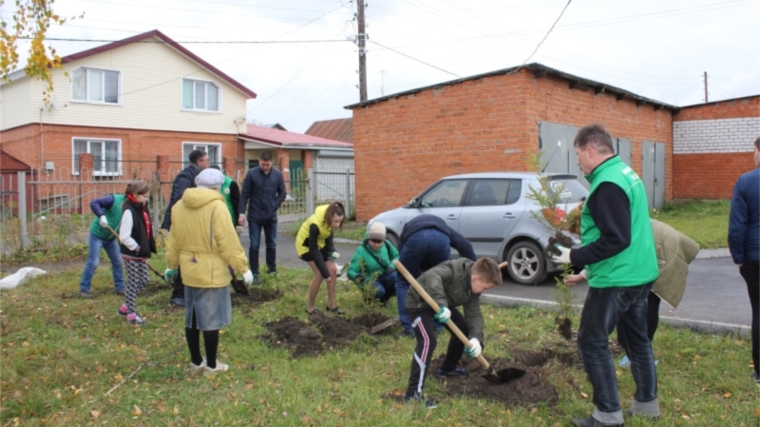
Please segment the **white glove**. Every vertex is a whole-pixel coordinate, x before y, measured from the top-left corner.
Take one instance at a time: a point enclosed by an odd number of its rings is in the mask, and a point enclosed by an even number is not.
[[[477,338],[471,338],[470,341],[471,346],[465,348],[465,351],[468,356],[473,359],[477,357],[481,354],[482,348],[481,344]]]
[[[334,260],[340,257],[340,254],[337,252],[333,252],[330,254],[330,258]]]
[[[103,215],[99,217],[99,224],[102,228],[106,228],[108,227],[108,223],[105,215]]]
[[[252,284],[254,279],[252,271],[249,268],[243,275],[243,281],[246,286],[248,286]]]
[[[434,315],[435,319],[441,323],[445,324],[446,323],[450,320],[451,316],[451,311],[446,307],[441,305],[440,310],[437,314]]]
[[[570,255],[571,249],[568,248],[555,243],[555,248],[557,248],[561,253],[559,256],[555,255],[552,256],[552,261],[556,264],[571,264]]]

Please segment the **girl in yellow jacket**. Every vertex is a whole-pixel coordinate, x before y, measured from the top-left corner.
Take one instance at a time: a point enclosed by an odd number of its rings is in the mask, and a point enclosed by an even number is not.
[[[345,215],[345,209],[340,202],[335,201],[327,205],[318,206],[315,211],[302,225],[297,235],[295,244],[298,257],[307,262],[313,271],[314,275],[310,285],[309,299],[306,312],[312,314],[319,311],[315,306],[316,298],[323,280],[327,280],[328,300],[326,310],[338,315],[344,315],[343,311],[335,305],[335,295],[337,267],[334,261],[338,256],[333,243],[333,229],[342,229],[343,222]]]
[[[166,277],[171,283],[180,269],[183,282],[186,314],[185,323],[185,334],[191,357],[190,371],[210,376],[228,370],[228,365],[220,362],[216,358],[219,341],[219,330],[231,323],[232,313],[230,292],[228,286],[232,278],[230,271],[242,275],[247,286],[253,281],[253,274],[248,268],[248,261],[238,238],[229,210],[219,190],[225,179],[220,171],[206,168],[195,178],[196,188],[188,188],[172,209],[172,227],[167,239],[166,259],[167,263]],[[202,358],[200,351],[200,331],[203,331],[206,360]]]

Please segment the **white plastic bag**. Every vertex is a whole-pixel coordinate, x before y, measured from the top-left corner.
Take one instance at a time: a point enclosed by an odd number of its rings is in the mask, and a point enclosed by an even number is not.
[[[13,274],[0,280],[0,289],[11,289],[16,287],[26,282],[30,279],[42,274],[46,274],[46,271],[38,268],[32,267],[23,267]]]

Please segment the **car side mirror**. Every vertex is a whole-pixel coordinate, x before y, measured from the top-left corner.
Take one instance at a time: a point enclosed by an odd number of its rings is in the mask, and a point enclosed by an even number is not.
[[[418,206],[418,199],[416,198],[414,198],[408,203],[408,207],[413,208],[419,207]]]

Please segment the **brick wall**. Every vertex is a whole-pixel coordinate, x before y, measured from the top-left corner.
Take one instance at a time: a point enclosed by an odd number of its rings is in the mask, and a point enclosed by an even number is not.
[[[753,154],[753,142],[760,134],[760,95],[736,100],[717,102],[683,108],[674,118],[673,130],[674,160],[674,197],[686,199],[727,199],[731,197],[733,186],[740,175],[754,167]]]
[[[489,77],[426,90],[353,110],[356,178],[356,210],[358,219],[366,220],[381,212],[403,205],[437,179],[448,175],[471,172],[527,170],[523,160],[528,150],[537,150],[539,137],[538,121],[547,121],[581,127],[594,122],[604,125],[613,136],[633,140],[633,168],[641,173],[641,140],[666,142],[666,200],[672,199],[672,113],[666,109],[656,110],[650,105],[636,105],[635,100],[625,99],[618,100],[615,95],[605,93],[595,94],[593,90],[570,89],[566,80],[552,77],[535,78],[529,70],[523,70],[515,74]]]
[[[122,155],[125,169],[140,167],[156,170],[158,167],[157,156],[166,156],[170,164],[169,169],[175,173],[182,169],[182,146],[182,142],[209,143],[219,143],[222,147],[222,160],[225,167],[233,166],[234,170],[227,170],[228,175],[234,176],[238,169],[244,175],[245,167],[243,160],[243,145],[234,134],[218,134],[121,129],[114,129],[74,126],[52,125],[43,125],[41,134],[39,123],[16,128],[0,133],[0,145],[2,149],[20,160],[36,168],[42,168],[40,150],[44,146],[44,162],[55,162],[56,169],[64,168],[70,171],[72,167],[72,137],[78,137],[112,139],[121,139]],[[170,179],[174,177],[161,177]]]

